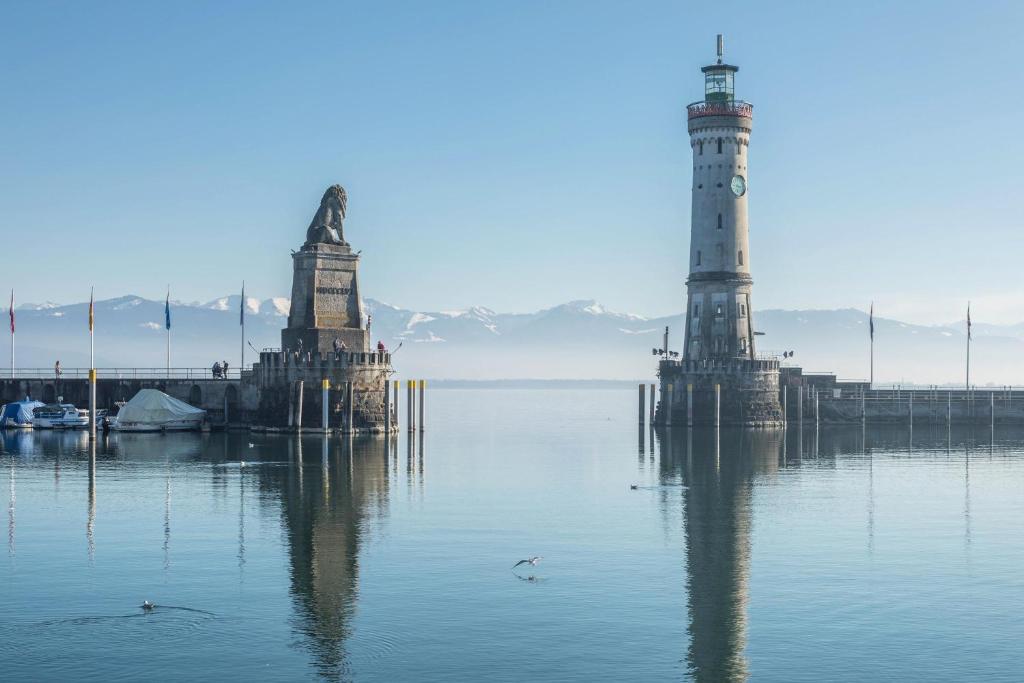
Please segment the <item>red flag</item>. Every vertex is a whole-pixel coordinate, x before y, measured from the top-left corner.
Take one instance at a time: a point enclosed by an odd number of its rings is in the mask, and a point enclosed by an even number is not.
[[[14,292],[12,288],[9,312],[11,334],[13,335],[15,332],[15,315],[13,307],[14,305]]]

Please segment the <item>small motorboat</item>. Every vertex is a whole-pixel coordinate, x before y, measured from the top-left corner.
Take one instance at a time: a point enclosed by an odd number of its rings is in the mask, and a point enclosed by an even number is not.
[[[73,404],[61,403],[34,408],[32,421],[33,427],[39,429],[69,429],[86,428],[89,423],[88,410],[78,409]]]

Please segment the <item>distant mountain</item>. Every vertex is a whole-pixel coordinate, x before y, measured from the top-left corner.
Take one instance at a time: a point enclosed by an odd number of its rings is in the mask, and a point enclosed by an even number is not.
[[[481,307],[450,311],[413,311],[370,299],[366,301],[374,344],[379,339],[395,352],[394,363],[402,376],[457,379],[653,379],[657,366],[650,349],[660,346],[665,326],[669,327],[671,348],[678,349],[683,330],[682,315],[654,318],[610,311],[595,301],[581,300],[530,313],[500,313]],[[862,310],[835,310],[764,310],[755,316],[759,353],[796,352],[792,361],[810,371],[831,371],[846,379],[868,377],[868,318]],[[959,383],[964,381],[965,323],[925,327],[876,317],[875,378],[879,382]],[[164,302],[128,296],[96,302],[96,359],[99,367],[163,367],[165,360]],[[25,304],[17,308],[17,366],[50,369],[58,357],[65,367],[88,365],[87,303],[69,304]],[[240,356],[239,295],[231,295],[203,303],[172,302],[172,366],[208,368],[215,360],[227,359],[236,368]],[[972,380],[977,383],[1024,384],[1024,324],[1002,326],[974,322],[972,349]],[[289,309],[288,298],[246,299],[246,338],[257,349],[278,347]],[[247,345],[247,362],[256,357]]]

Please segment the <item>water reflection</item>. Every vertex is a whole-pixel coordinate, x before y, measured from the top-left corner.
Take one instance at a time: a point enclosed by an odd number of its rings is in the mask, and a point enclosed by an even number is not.
[[[783,438],[782,432],[733,430],[677,430],[670,434],[658,433],[662,453],[660,476],[662,484],[682,483],[686,548],[686,562],[690,643],[687,655],[688,672],[697,681],[724,681],[743,680],[749,675],[745,658],[747,585],[749,576],[753,482],[756,476],[777,471]]]
[[[320,437],[294,438],[291,449],[294,456],[287,466],[251,468],[258,474],[261,489],[279,499],[289,557],[291,589],[295,611],[294,627],[314,656],[316,670],[323,676],[335,679],[348,671],[345,641],[349,638],[357,596],[359,546],[375,520],[386,515],[388,496],[388,462],[377,439],[324,439]],[[321,461],[312,466],[303,466],[303,451],[320,450]]]
[[[980,445],[992,451],[997,447],[991,431],[966,428],[951,431],[944,426],[918,426],[915,431],[906,426],[805,428],[807,441],[799,427],[786,432],[727,430],[679,430],[656,433],[660,451],[660,483],[666,487],[682,484],[690,642],[686,660],[689,673],[696,681],[741,681],[749,677],[749,668],[744,653],[747,636],[747,611],[754,488],[760,479],[776,477],[781,469],[812,468],[837,469],[840,457],[852,457],[851,465],[866,470],[865,500],[868,553],[873,552],[875,530],[874,455],[875,450],[903,457],[939,452],[951,454],[954,443],[963,448],[964,542],[968,550],[971,543],[971,511],[970,482],[972,451]],[[1009,427],[999,435],[1008,446],[1024,440],[1024,430]]]

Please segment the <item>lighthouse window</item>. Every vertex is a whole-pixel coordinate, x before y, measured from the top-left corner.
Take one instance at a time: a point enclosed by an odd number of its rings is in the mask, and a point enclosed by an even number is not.
[[[738,264],[742,266],[743,265],[744,265],[743,253],[740,249],[740,251],[738,251]]]
[[[722,142],[723,144],[722,138],[718,138],[717,141],[717,153],[720,154],[722,153]]]
[[[716,307],[716,315],[720,317],[723,313],[723,308],[721,304],[717,304]]]
[[[698,143],[699,147],[699,155],[703,155],[703,141],[699,141]]]
[[[746,343],[746,339],[744,338],[740,338],[740,349],[743,353],[747,350]]]
[[[740,314],[741,318],[746,316],[746,311],[745,304],[740,304]]]
[[[693,309],[693,317],[695,318],[699,318],[699,304],[694,304]]]
[[[696,254],[696,265],[699,266],[701,265],[701,252],[699,249]]]
[[[722,215],[720,212],[717,217],[717,229],[720,230],[722,229]]]

